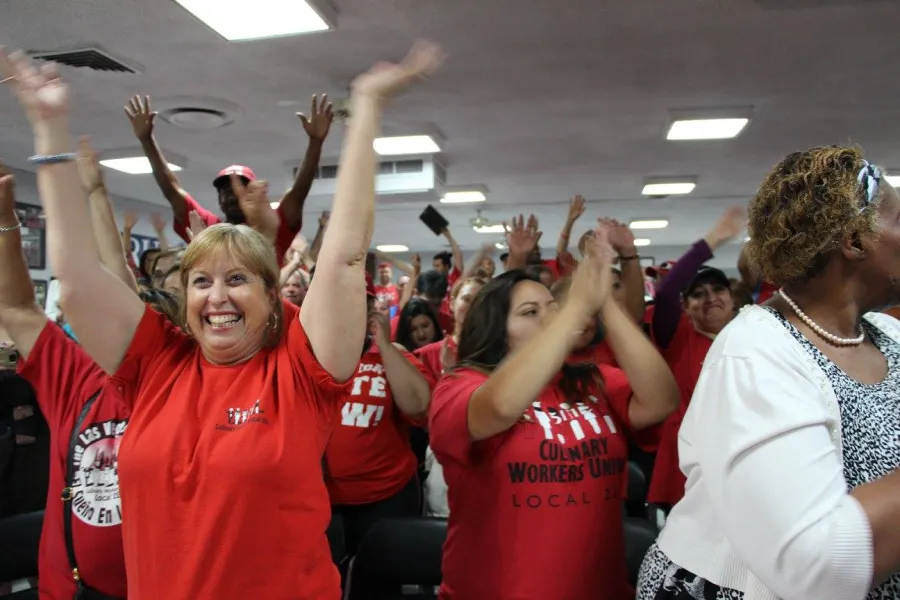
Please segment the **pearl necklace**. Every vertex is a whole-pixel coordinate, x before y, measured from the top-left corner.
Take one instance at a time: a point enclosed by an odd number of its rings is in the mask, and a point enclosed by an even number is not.
[[[803,322],[817,334],[828,342],[836,346],[859,346],[865,339],[865,334],[861,327],[859,336],[852,338],[845,338],[839,337],[826,331],[816,323],[800,309],[798,305],[788,296],[782,287],[778,292],[799,318]]]

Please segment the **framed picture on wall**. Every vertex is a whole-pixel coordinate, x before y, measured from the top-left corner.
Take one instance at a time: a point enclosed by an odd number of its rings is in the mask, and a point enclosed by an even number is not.
[[[46,310],[48,290],[48,280],[37,280],[33,280],[36,304],[43,310]]]
[[[652,266],[656,263],[654,257],[641,257],[640,259],[640,263],[641,267],[645,269],[650,266]]]
[[[22,245],[27,264],[29,269],[42,270],[46,269],[46,238],[45,221],[43,217],[42,207],[18,202],[15,205],[15,211],[22,226],[21,233]]]

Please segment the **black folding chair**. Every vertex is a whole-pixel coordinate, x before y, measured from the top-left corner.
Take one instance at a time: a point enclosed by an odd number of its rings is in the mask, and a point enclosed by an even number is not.
[[[646,476],[640,466],[635,461],[628,461],[627,486],[627,492],[625,504],[625,514],[629,517],[637,517],[646,518],[647,514],[646,505],[646,499],[648,488],[648,484]]]
[[[357,555],[351,560],[344,600],[403,600],[436,598],[435,590],[441,581],[442,546],[446,538],[447,524],[445,519],[422,517],[407,517],[381,520],[372,527],[360,544]]]
[[[38,551],[44,515],[44,511],[26,513],[0,519],[0,582],[7,582],[37,577],[38,573]],[[38,598],[37,590],[26,590],[3,598],[13,600],[26,600]]]
[[[632,586],[636,586],[641,564],[647,552],[656,539],[658,533],[656,527],[650,522],[642,518],[625,517],[624,522],[624,531],[626,559],[629,581]]]

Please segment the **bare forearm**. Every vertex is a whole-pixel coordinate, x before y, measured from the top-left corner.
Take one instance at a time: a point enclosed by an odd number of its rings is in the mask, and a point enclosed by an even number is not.
[[[427,412],[431,396],[430,388],[426,379],[419,371],[388,339],[385,343],[379,343],[379,348],[381,355],[386,377],[390,386],[394,401],[404,414],[411,417],[421,416]]]
[[[658,351],[631,317],[619,305],[612,301],[607,301],[601,314],[606,333],[606,339],[619,366],[627,376],[633,391],[632,405],[629,409],[633,428],[638,429],[661,422],[679,405],[679,389],[669,367]]]
[[[414,269],[412,265],[395,257],[391,254],[380,251],[376,249],[375,254],[378,259],[382,261],[387,262],[398,269],[409,275],[413,275]]]
[[[449,230],[445,230],[444,235],[451,247],[453,266],[458,272],[462,273],[464,266],[463,254],[457,242],[450,232]]]
[[[468,418],[470,432],[474,440],[484,439],[505,431],[514,425],[543,389],[560,370],[566,358],[571,352],[585,321],[583,313],[570,305],[563,309],[556,318],[522,348],[506,358],[501,365],[473,395],[469,405]]]
[[[187,207],[184,197],[184,192],[181,188],[176,177],[169,167],[167,162],[153,135],[140,140],[145,155],[150,163],[155,181],[166,199],[171,205],[175,219],[184,224],[188,223]]]
[[[280,204],[288,225],[292,229],[296,229],[302,221],[302,214],[304,205],[313,184],[320,160],[322,148],[322,140],[310,138],[307,150],[292,187],[284,195]]]
[[[557,256],[560,256],[567,252],[572,230],[574,226],[574,220],[570,219],[567,219],[561,231],[556,248]]]
[[[320,225],[317,230],[309,251],[309,259],[314,265],[318,259],[319,254],[321,250],[324,234],[326,227],[321,225]]]
[[[113,274],[121,280],[137,294],[137,287],[133,274],[126,261],[125,256],[126,249],[130,249],[130,230],[126,229],[121,238],[118,234],[116,221],[112,209],[109,197],[103,185],[91,191],[89,197],[93,231],[97,242],[101,263]]]
[[[625,301],[624,303],[628,313],[636,322],[640,322],[644,319],[645,303],[645,295],[643,271],[636,253],[636,249],[633,249],[622,255],[626,260],[620,260],[621,268],[621,281],[624,289]]]

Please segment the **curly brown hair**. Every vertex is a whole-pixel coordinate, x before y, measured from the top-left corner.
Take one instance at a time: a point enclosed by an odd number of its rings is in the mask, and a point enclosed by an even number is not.
[[[792,153],[775,166],[767,175],[749,205],[749,241],[746,246],[747,257],[764,279],[778,286],[811,278],[821,273],[843,240],[849,237],[859,239],[874,235],[877,230],[876,210],[861,210],[866,204],[865,191],[857,180],[864,165],[862,149],[855,146],[828,146]],[[880,200],[880,195],[870,205],[875,206]]]

